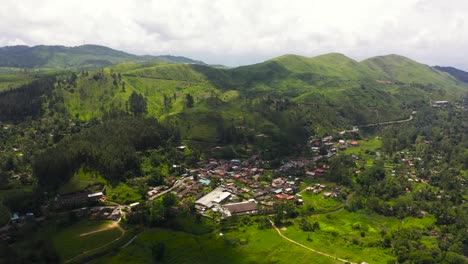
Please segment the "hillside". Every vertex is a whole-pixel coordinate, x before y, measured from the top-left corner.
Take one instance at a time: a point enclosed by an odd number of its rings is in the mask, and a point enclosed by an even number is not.
[[[309,135],[340,131],[353,126],[407,118],[411,112],[428,105],[430,100],[452,100],[468,88],[450,75],[406,58],[394,55],[371,58],[359,63],[340,54],[327,54],[312,58],[290,55],[283,56],[257,64],[228,69],[222,69],[193,64],[163,64],[147,66],[136,63],[117,64],[101,71],[80,73],[75,85],[60,86],[65,108],[73,116],[86,120],[94,117],[99,118],[115,112],[128,112],[128,99],[133,92],[143,96],[147,104],[147,116],[154,117],[179,128],[183,139],[215,143],[229,141],[233,132],[249,138],[259,134],[282,138],[286,142],[301,142]],[[194,99],[193,105],[187,106],[188,95]],[[245,130],[234,129],[244,126]]]
[[[337,53],[326,54],[311,58],[295,55],[284,55],[261,63],[229,69],[217,68],[199,64],[162,63],[148,64],[137,61],[144,58],[103,47],[87,45],[73,48],[40,46],[32,48],[18,47],[11,49],[26,51],[17,56],[33,51],[46,58],[45,63],[58,63],[60,58],[76,65],[84,65],[87,57],[104,58],[115,64],[96,71],[83,70],[73,76],[65,72],[59,73],[54,93],[49,96],[49,109],[58,109],[80,120],[98,119],[130,112],[129,99],[132,94],[142,95],[146,104],[146,116],[156,118],[179,129],[182,139],[212,143],[229,142],[237,136],[252,138],[260,134],[292,143],[302,142],[309,136],[341,131],[354,126],[408,118],[411,112],[429,105],[430,100],[454,100],[467,91],[467,86],[449,74],[398,55],[379,56],[359,62]],[[27,71],[4,67],[4,74],[0,76],[5,88],[26,84],[42,75],[34,73],[44,68]],[[186,59],[178,57],[163,57],[169,62],[182,62]],[[188,103],[189,96],[194,103]],[[64,102],[58,107],[57,102]]]
[[[184,57],[172,56],[139,56],[112,49],[107,47],[95,45],[85,45],[73,47],[57,46],[47,46],[41,45],[32,47],[24,46],[13,46],[0,48],[0,67],[33,68],[50,68],[54,69],[69,68],[77,68],[84,69],[106,67],[114,64],[126,62],[151,63],[191,63],[204,64],[203,62],[192,60]]]

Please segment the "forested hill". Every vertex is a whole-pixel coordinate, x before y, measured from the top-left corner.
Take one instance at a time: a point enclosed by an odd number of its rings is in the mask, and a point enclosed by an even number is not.
[[[290,144],[303,142],[308,136],[334,133],[359,125],[407,119],[413,111],[430,106],[431,100],[444,100],[455,102],[468,93],[468,85],[448,73],[398,55],[379,56],[359,62],[337,53],[332,53],[310,58],[296,55],[284,55],[261,63],[229,69],[222,69],[199,64],[164,63],[148,64],[137,62],[125,62],[94,70],[82,70],[57,74],[52,88],[40,95],[35,95],[33,105],[47,107],[47,111],[35,111],[39,113],[60,113],[85,121],[123,115],[140,115],[157,119],[178,129],[182,139],[215,143],[230,143],[254,139],[256,135],[266,135],[270,141]],[[117,62],[134,58],[144,58],[103,47],[87,45],[74,48],[38,46],[34,48],[16,47],[15,49],[37,50],[58,49],[45,63],[59,62],[58,58],[74,58],[75,65],[85,62],[84,58],[108,58]],[[15,117],[1,117],[6,121],[20,122],[30,116],[38,118],[37,114],[33,116],[23,107],[16,107],[14,113],[7,105],[24,105],[20,100],[18,104],[11,102],[0,107],[4,113],[12,112]],[[0,102],[20,97],[34,85],[26,84],[18,92],[11,91],[0,95]],[[5,75],[7,81],[14,77],[21,80],[24,73]],[[184,62],[183,58],[169,57],[173,61]]]
[[[112,49],[107,47],[95,45],[85,45],[73,47],[57,46],[47,46],[42,45],[33,47],[23,46],[12,46],[0,48],[0,67],[33,68],[50,68],[54,69],[69,68],[95,68],[104,67],[119,63],[126,62],[151,63],[186,63],[205,64],[202,62],[183,57],[164,55],[166,56],[139,56]]]

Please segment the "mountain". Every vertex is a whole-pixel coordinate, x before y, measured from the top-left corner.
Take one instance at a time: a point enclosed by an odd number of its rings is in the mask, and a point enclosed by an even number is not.
[[[194,60],[188,58],[168,55],[160,56],[139,56],[112,49],[107,47],[95,45],[84,45],[75,47],[55,46],[47,46],[42,45],[33,47],[23,46],[12,46],[0,48],[0,67],[33,68],[49,68],[56,69],[71,68],[88,69],[104,67],[125,62],[150,63],[183,63],[204,64],[203,62]]]
[[[247,138],[262,134],[291,141],[301,142],[306,136],[339,131],[357,125],[408,118],[411,112],[429,106],[429,100],[455,100],[468,90],[467,86],[447,73],[398,55],[379,56],[359,62],[336,53],[309,58],[296,55],[285,55],[261,63],[229,69],[223,69],[197,64],[157,64],[147,65],[131,62],[111,66],[99,71],[78,74],[77,83],[61,85],[56,89],[63,99],[57,98],[53,101],[63,101],[63,106],[68,113],[83,120],[102,117],[117,112],[128,112],[128,100],[133,92],[142,95],[147,103],[148,115],[179,128],[182,138],[191,140],[216,143],[229,141],[234,127],[246,127],[242,132]],[[194,98],[194,106],[187,107],[187,95]]]
[[[256,64],[227,69],[208,66],[182,57],[162,56],[157,57],[133,55],[103,47],[87,45],[73,48],[40,46],[31,48],[26,47],[2,48],[17,50],[7,54],[17,54],[18,58],[35,58],[40,54],[44,59],[41,67],[57,65],[98,65],[97,59],[107,61],[100,65],[113,64],[98,70],[81,71],[72,76],[68,73],[58,74],[54,92],[50,93],[48,108],[55,109],[82,120],[89,120],[130,112],[129,103],[130,96],[134,93],[141,95],[147,103],[147,117],[154,117],[179,129],[182,138],[196,141],[218,143],[231,141],[234,133],[240,133],[249,139],[259,134],[268,135],[271,140],[286,142],[301,142],[310,135],[320,135],[348,129],[353,126],[393,120],[406,119],[412,112],[429,106],[431,100],[456,100],[468,92],[468,86],[447,73],[398,55],[379,56],[359,62],[339,53],[331,53],[310,58],[296,55],[285,55]],[[4,90],[11,89],[15,83],[21,85],[31,80],[30,73],[17,73],[9,68],[8,74],[0,75],[0,81]],[[193,98],[193,104],[187,105],[188,98]],[[247,130],[238,131],[239,126]],[[89,58],[96,60],[90,64]],[[41,78],[40,74],[32,79]]]
[[[434,68],[440,71],[446,72],[450,74],[459,80],[463,82],[468,83],[468,72],[463,71],[453,67],[449,67],[435,66]]]

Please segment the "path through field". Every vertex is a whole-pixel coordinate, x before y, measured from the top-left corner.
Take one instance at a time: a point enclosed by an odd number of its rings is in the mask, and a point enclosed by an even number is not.
[[[335,257],[330,255],[313,249],[304,245],[289,238],[285,236],[281,233],[280,229],[278,229],[272,220],[268,218],[269,221],[281,237],[290,242],[308,250],[321,255],[340,261],[344,263],[347,263],[354,264],[353,262],[343,259]]]
[[[118,223],[119,222],[112,222],[114,223],[110,223],[107,227],[93,231],[88,232],[80,234],[79,236],[85,236],[93,234],[111,229],[116,228],[121,232],[121,235],[115,239],[107,243],[96,248],[85,251],[84,251],[80,254],[72,258],[65,261],[65,263],[69,263],[78,258],[87,254],[101,249],[119,240],[124,236],[126,232]]]
[[[78,236],[85,236],[93,234],[104,231],[115,228],[118,228],[121,232],[125,232],[118,224],[117,222],[112,222],[114,223],[110,223],[107,227],[100,229],[84,233],[83,233]]]

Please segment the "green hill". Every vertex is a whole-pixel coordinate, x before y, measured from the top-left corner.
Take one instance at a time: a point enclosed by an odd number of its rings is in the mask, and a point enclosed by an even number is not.
[[[233,132],[250,138],[260,134],[300,141],[307,135],[337,131],[357,125],[407,118],[411,112],[429,104],[430,99],[454,99],[459,94],[467,91],[467,87],[448,74],[400,56],[392,55],[372,58],[359,63],[341,54],[327,54],[311,58],[294,55],[287,55],[257,64],[229,69],[222,69],[192,64],[162,64],[146,66],[138,63],[127,63],[110,66],[102,71],[92,72],[85,76],[80,74],[75,87],[62,88],[65,107],[69,113],[82,119],[98,118],[113,112],[128,112],[128,100],[132,92],[143,95],[147,103],[148,115],[169,123],[180,128],[182,137],[186,139],[211,142],[222,142],[228,140]],[[187,95],[194,97],[194,106],[187,107]],[[97,75],[101,74],[101,78],[93,78]],[[117,80],[117,74],[122,78]]]
[[[0,67],[33,68],[50,68],[54,69],[73,68],[88,69],[104,67],[119,63],[127,62],[150,63],[190,63],[205,64],[202,62],[189,59],[184,57],[172,56],[139,56],[112,49],[107,47],[95,45],[84,45],[75,47],[55,46],[47,46],[42,45],[33,47],[23,46],[13,46],[0,48]]]
[[[268,136],[269,140],[278,139],[282,141],[301,142],[309,135],[337,132],[352,126],[407,118],[412,111],[429,105],[430,100],[454,100],[467,92],[467,85],[447,73],[398,55],[381,56],[358,62],[341,54],[333,53],[310,58],[294,55],[284,55],[261,63],[229,69],[218,68],[192,63],[174,63],[185,61],[178,57],[150,57],[159,59],[161,63],[147,63],[147,57],[140,57],[103,47],[87,45],[73,48],[40,46],[32,48],[16,46],[15,50],[35,52],[44,58],[44,65],[84,65],[89,57],[105,59],[112,65],[96,71],[82,70],[73,77],[71,73],[64,72],[60,73],[48,107],[52,111],[61,109],[72,116],[84,120],[122,115],[130,113],[129,97],[134,93],[142,96],[146,101],[148,117],[154,117],[179,129],[183,139],[217,143],[230,142],[234,138],[255,139],[256,135],[263,134]],[[6,87],[35,79],[16,68],[4,68],[4,73],[0,79]],[[59,106],[52,106],[57,102],[64,102]],[[162,63],[163,58],[172,63]],[[193,104],[188,102],[189,98],[193,99]]]

